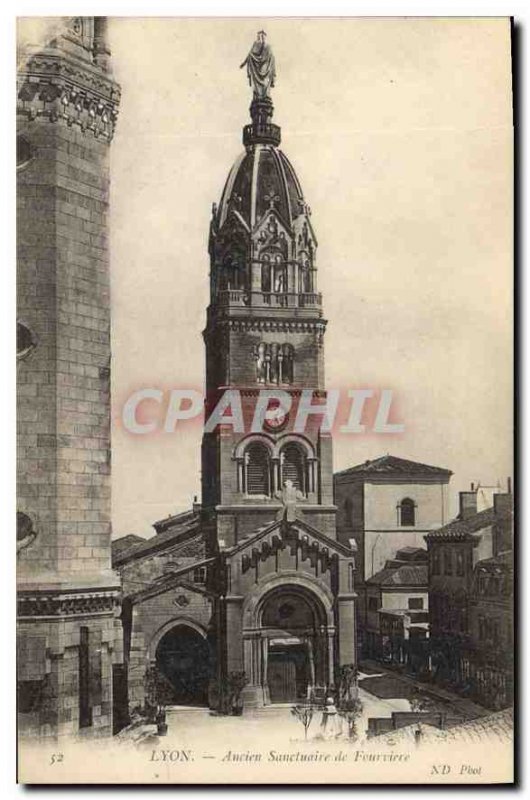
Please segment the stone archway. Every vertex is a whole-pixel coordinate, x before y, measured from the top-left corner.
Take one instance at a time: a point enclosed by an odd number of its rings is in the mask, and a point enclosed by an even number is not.
[[[172,702],[177,705],[207,705],[208,699],[208,687],[211,671],[211,656],[209,646],[205,638],[196,628],[184,623],[177,623],[166,631],[159,639],[156,646],[155,655],[156,663],[160,671],[167,679],[171,685],[173,692]]]
[[[333,645],[334,629],[327,606],[317,592],[297,581],[276,583],[263,593],[251,612],[252,624],[244,630],[245,656],[245,670],[250,677],[252,693],[258,704],[296,703],[305,700],[315,689],[324,693],[333,679]]]

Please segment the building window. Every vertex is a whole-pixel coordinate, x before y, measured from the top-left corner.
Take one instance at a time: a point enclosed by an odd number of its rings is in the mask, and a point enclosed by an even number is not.
[[[409,498],[404,498],[398,506],[398,517],[400,526],[407,527],[415,526],[415,511],[416,507],[414,501]]]
[[[465,576],[465,553],[461,550],[456,551],[456,572],[457,576]]]
[[[439,548],[435,546],[432,551],[431,560],[431,575],[440,575],[440,552]]]
[[[297,444],[289,443],[282,450],[280,455],[281,475],[281,484],[284,485],[287,480],[290,480],[295,488],[301,492],[307,495],[307,460],[304,451]]]
[[[16,344],[17,354],[17,359],[22,359],[29,355],[36,346],[36,338],[32,331],[27,326],[20,322],[17,322]]]
[[[33,520],[26,514],[17,510],[17,528],[16,532],[17,542],[17,552],[22,549],[30,545],[35,540],[37,533],[34,529]]]
[[[270,457],[268,448],[262,443],[256,442],[249,445],[245,452],[246,493],[250,495],[270,495]]]
[[[424,606],[424,600],[420,596],[416,598],[408,598],[408,609],[413,610],[423,610]]]
[[[198,584],[205,584],[206,580],[206,566],[202,566],[197,568],[193,572],[193,583]]]
[[[16,163],[17,169],[21,169],[29,164],[33,157],[33,151],[29,141],[24,135],[17,135],[16,142]]]
[[[256,379],[258,383],[279,385],[292,383],[294,371],[294,359],[295,355],[294,348],[290,343],[267,343],[261,342],[254,347],[254,357],[256,365]]]
[[[452,562],[452,551],[448,548],[444,550],[444,575],[453,575]]]
[[[379,601],[378,597],[376,597],[372,596],[368,598],[368,610],[371,611],[378,611],[379,607]]]

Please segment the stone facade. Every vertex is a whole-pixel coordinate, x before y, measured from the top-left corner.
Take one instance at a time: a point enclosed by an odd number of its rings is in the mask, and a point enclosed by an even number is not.
[[[104,735],[112,730],[112,664],[120,657],[114,648],[115,616],[119,586],[110,564],[110,312],[108,231],[109,153],[120,93],[109,72],[104,18],[68,18],[52,21],[50,36],[38,45],[25,44],[19,55],[17,106],[17,375],[18,494],[17,535],[19,611],[19,647],[36,658],[33,668],[20,657],[19,687],[21,698],[33,690],[35,699],[28,714],[21,714],[21,734],[44,735],[84,732]],[[30,673],[45,687],[28,686]]]
[[[357,548],[356,575],[359,645],[365,650],[366,632],[369,626],[368,617],[367,581],[385,567],[385,563],[396,556],[397,551],[403,548],[421,548],[425,546],[424,535],[448,522],[448,490],[451,474],[449,470],[388,455],[346,469],[334,475],[334,494],[337,507],[337,535],[342,543],[354,538]]]
[[[113,563],[121,578],[123,595],[122,601],[123,647],[128,680],[128,705],[131,710],[145,703],[146,674],[149,667],[156,665],[158,646],[166,634],[174,630],[191,629],[205,640],[209,634],[212,618],[212,601],[205,589],[205,544],[199,525],[199,514],[192,511],[164,520],[163,529],[151,539],[135,542],[130,548],[122,549],[120,538],[113,541]]]

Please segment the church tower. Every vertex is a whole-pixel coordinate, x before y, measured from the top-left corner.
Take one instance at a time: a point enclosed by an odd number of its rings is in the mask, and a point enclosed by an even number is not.
[[[244,152],[239,156],[229,174],[219,205],[213,208],[209,245],[210,261],[210,302],[205,333],[207,413],[208,417],[228,388],[240,391],[244,432],[224,425],[205,435],[203,465],[203,508],[217,510],[218,535],[231,545],[276,513],[279,494],[288,479],[303,496],[304,510],[328,535],[335,536],[335,510],[332,497],[331,435],[322,430],[322,415],[309,415],[301,433],[294,432],[296,414],[303,391],[313,406],[325,402],[323,341],[326,324],[322,309],[322,297],[318,291],[317,244],[310,211],[291,163],[280,149],[281,129],[271,122],[274,107],[268,94],[261,96],[255,91],[250,110],[252,123],[243,127]],[[281,396],[288,395],[286,413],[264,422],[262,433],[250,435],[258,396],[264,389],[270,393],[269,410],[278,405]]]
[[[17,108],[17,501],[18,687],[19,733],[32,739],[65,734],[96,736],[112,733],[113,675],[120,654],[114,648],[120,583],[110,564],[110,302],[108,236],[109,151],[115,125],[120,92],[110,72],[105,17],[74,17],[20,21]]]
[[[334,686],[338,666],[354,663],[353,551],[336,541],[335,508],[333,501],[331,436],[322,413],[308,413],[300,425],[299,405],[317,407],[326,402],[323,341],[326,327],[318,285],[317,242],[309,208],[292,165],[280,148],[281,130],[272,120],[273,106],[269,93],[275,77],[274,56],[261,31],[244,64],[254,93],[250,108],[251,122],[243,128],[243,150],[230,171],[218,206],[214,204],[209,239],[210,269],[210,302],[204,334],[206,353],[206,423],[202,451],[203,515],[212,550],[220,554],[222,568],[218,573],[219,659],[226,673],[244,669],[248,681],[247,700],[257,704],[300,698],[316,687]],[[209,416],[224,403],[226,414],[219,418]]]

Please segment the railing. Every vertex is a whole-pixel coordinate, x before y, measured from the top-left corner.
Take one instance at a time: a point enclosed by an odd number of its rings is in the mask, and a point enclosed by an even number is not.
[[[319,308],[322,304],[322,297],[320,293],[268,292],[257,291],[249,292],[245,290],[228,289],[218,292],[217,301],[219,306],[228,307],[243,307],[247,306],[258,307],[283,308]]]
[[[271,123],[263,123],[261,124],[250,124],[243,127],[243,143],[245,146],[253,144],[257,142],[268,143],[278,146],[281,141],[281,130],[279,126]]]

